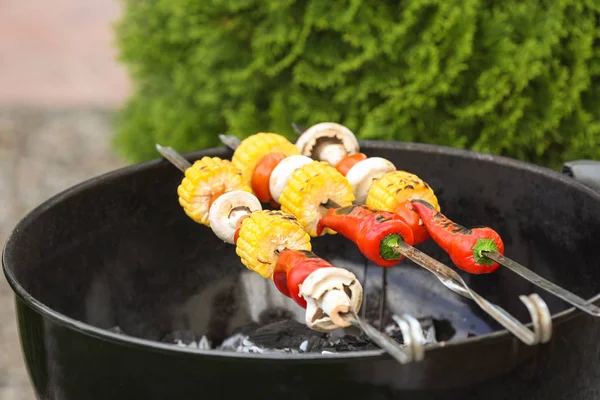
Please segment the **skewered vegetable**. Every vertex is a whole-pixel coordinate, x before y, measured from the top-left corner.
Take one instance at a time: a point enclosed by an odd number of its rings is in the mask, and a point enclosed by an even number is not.
[[[367,197],[366,204],[375,209],[392,212],[396,210],[400,204],[406,201],[416,199],[421,199],[426,201],[434,206],[438,210],[440,209],[437,198],[429,185],[417,176],[411,173],[404,171],[394,171],[386,174],[379,179],[374,181]]]
[[[414,241],[413,245],[417,245],[425,242],[430,239],[430,235],[421,219],[419,215],[414,208],[410,201],[405,201],[398,206],[394,211],[394,213],[401,217],[406,224],[411,228],[414,237]]]
[[[342,175],[346,176],[349,170],[357,163],[368,158],[364,153],[357,153],[355,154],[348,155],[343,158],[337,163],[336,168]]]
[[[270,189],[270,180],[272,173],[279,163],[287,157],[284,154],[275,152],[277,153],[270,153],[264,156],[258,163],[254,169],[251,181],[252,185],[252,189],[259,200],[263,202],[272,202],[274,199],[271,194]]]
[[[286,249],[280,253],[273,276],[274,283],[280,291],[297,302],[301,306],[307,309],[306,316],[306,325],[314,329],[328,331],[339,327],[345,327],[351,325],[342,315],[353,310],[360,310],[362,299],[362,287],[354,275],[345,269],[337,268],[309,251],[300,251]]]
[[[285,249],[302,250],[311,251],[310,237],[299,223],[295,217],[278,210],[264,210],[253,213],[242,222],[236,244],[236,251],[242,262],[247,268],[256,272],[262,276],[271,279],[278,257],[278,253]]]
[[[342,207],[352,204],[354,197],[352,188],[346,179],[334,168],[324,162],[314,161],[294,171],[285,187],[279,200],[282,211],[287,212],[297,217],[299,222],[311,236],[317,236],[317,226],[321,217],[328,211],[324,206],[332,202]],[[332,230],[326,229],[320,233],[335,234]]]
[[[454,271],[411,246],[399,233],[384,232],[388,233],[379,243],[379,257],[389,261],[405,256],[435,274],[442,283],[450,289],[464,296],[470,297],[484,310],[497,321],[516,335],[527,344],[533,344],[543,341],[547,341],[550,336],[548,324],[540,324],[540,319],[549,319],[547,308],[541,299],[537,305],[530,298],[527,303],[522,297],[532,315],[534,326],[534,332],[532,332],[503,310],[482,298],[470,289]],[[348,296],[342,296],[342,290],[336,289],[334,293],[326,292],[312,298],[316,301],[320,301],[320,308],[313,314],[317,316],[329,312],[339,315],[338,310],[345,310],[348,303]],[[344,321],[360,327],[379,344],[387,348],[392,355],[397,353],[397,349],[388,342],[385,337],[378,334],[364,323],[359,320],[353,309]],[[175,157],[172,151],[166,151],[161,145],[156,148],[178,167],[186,165],[187,161],[180,156]],[[363,205],[358,207],[377,215],[374,220],[385,223],[385,217],[380,212]],[[236,244],[240,239],[243,226],[250,218],[245,218],[234,234],[234,240]],[[479,253],[485,253],[486,258],[503,257],[501,253],[482,249]],[[311,278],[320,277],[324,268],[315,271],[305,279],[308,283]],[[338,206],[329,198],[322,206],[334,207]],[[309,305],[309,293],[301,289],[301,293]],[[366,246],[364,253],[372,250],[374,246]],[[398,221],[403,221],[400,216],[390,213],[392,217],[398,217]],[[290,296],[290,289],[286,283],[287,290],[282,290]],[[403,363],[404,356],[398,355],[397,359]],[[406,239],[413,231],[408,227]],[[324,282],[320,282],[314,288],[320,288]],[[329,319],[335,324],[335,315]],[[319,234],[323,232],[323,227],[319,227]],[[308,186],[312,186],[307,178]],[[297,207],[301,212],[303,207]],[[313,163],[305,165],[310,167]]]
[[[504,254],[504,244],[499,234],[491,228],[478,228],[468,229],[452,221],[438,211],[430,204],[422,200],[413,200],[412,205],[417,211],[434,241],[448,254],[455,265],[465,271],[474,274],[490,273],[498,269],[499,264],[485,257],[481,252],[485,251],[495,252]]]
[[[395,171],[396,167],[389,161],[380,157],[370,157],[357,163],[347,172],[346,177],[353,188],[356,201],[357,204],[364,204],[366,201],[370,190],[374,181],[385,175],[386,173]]]
[[[179,202],[188,216],[193,220],[206,226],[210,226],[208,214],[210,206],[215,199],[222,194],[234,190],[240,190],[251,192],[251,188],[243,182],[241,172],[228,160],[224,160],[218,157],[204,157],[185,170],[185,176],[179,186],[177,191],[179,198]]]
[[[243,140],[235,151],[231,160],[232,164],[242,172],[242,178],[246,185],[250,186],[255,167],[261,160],[264,156],[270,153],[282,153],[286,156],[296,155],[300,153],[297,147],[282,136],[274,133],[258,133]]]
[[[296,142],[296,146],[303,155],[310,157],[316,160],[326,162],[330,165],[335,167],[343,157],[349,154],[357,153],[359,149],[359,145],[354,134],[349,129],[342,125],[330,122],[316,124],[312,126],[303,133]]]
[[[308,164],[314,161],[310,158],[302,155],[294,155],[286,158],[279,163],[272,172],[270,176],[269,187],[271,196],[275,201],[279,203],[281,195],[289,180],[293,172],[307,164]]]
[[[219,196],[211,205],[209,211],[209,218],[210,226],[214,233],[222,240],[231,244],[235,244],[234,235],[242,220],[254,212],[263,210],[261,204],[255,196],[245,191],[232,191]]]
[[[341,234],[355,243],[363,255],[373,262],[385,268],[399,263],[403,257],[392,250],[391,247],[397,244],[399,240],[411,245],[415,242],[412,231],[398,214],[374,210],[365,205],[352,205],[346,207],[330,209],[319,222],[317,230],[318,235],[325,228],[329,228]]]

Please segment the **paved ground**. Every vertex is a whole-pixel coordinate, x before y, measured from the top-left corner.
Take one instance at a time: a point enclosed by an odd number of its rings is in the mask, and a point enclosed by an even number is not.
[[[113,105],[120,103],[129,89],[125,73],[115,61],[115,52],[111,45],[113,40],[111,24],[119,15],[119,0],[0,0],[0,104],[16,104],[48,106],[80,106],[88,104]]]
[[[114,156],[109,146],[112,133],[110,117],[112,111],[121,104],[129,89],[125,73],[115,61],[110,23],[120,14],[117,0],[0,0],[0,204],[0,241],[3,245],[7,234],[21,217],[41,202],[58,192],[88,178],[121,166],[123,162]],[[17,336],[11,292],[2,276],[0,280],[0,400],[30,400],[34,398],[23,364]]]

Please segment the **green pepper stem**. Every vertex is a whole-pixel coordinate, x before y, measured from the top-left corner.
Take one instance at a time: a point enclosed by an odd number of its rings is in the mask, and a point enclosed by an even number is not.
[[[394,248],[404,242],[402,236],[398,234],[390,234],[383,239],[380,244],[380,255],[383,259],[388,260],[400,260],[403,256],[397,252]]]
[[[472,249],[473,254],[475,262],[479,264],[492,266],[495,262],[488,258],[483,255],[483,251],[494,252],[498,252],[498,248],[494,240],[492,239],[479,238],[475,244]]]

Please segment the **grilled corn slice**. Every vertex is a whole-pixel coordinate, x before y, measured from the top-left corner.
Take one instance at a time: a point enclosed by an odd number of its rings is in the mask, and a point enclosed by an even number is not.
[[[294,215],[311,236],[317,236],[317,224],[327,210],[324,206],[330,201],[342,207],[351,205],[355,198],[352,187],[344,176],[326,162],[314,161],[294,171],[280,197],[281,210]],[[332,234],[336,233],[328,228],[322,232]]]
[[[235,151],[232,160],[233,165],[241,171],[243,182],[250,187],[254,169],[258,162],[266,155],[273,152],[283,153],[285,156],[300,155],[298,148],[284,137],[278,134],[272,133],[258,133],[243,140]]]
[[[186,214],[193,220],[206,226],[210,226],[208,215],[211,201],[219,195],[234,190],[240,190],[251,192],[250,187],[243,182],[241,172],[228,160],[224,160],[218,157],[210,157],[206,156],[201,159],[196,161],[192,166],[185,171],[185,176],[178,188],[179,203],[183,208]]]
[[[278,210],[264,210],[254,212],[242,222],[236,244],[236,253],[247,268],[266,278],[272,279],[273,272],[278,258],[278,252],[287,249],[312,251],[310,237],[299,223],[295,217]]]
[[[439,211],[440,209],[437,198],[429,185],[414,174],[403,171],[394,171],[387,173],[380,178],[374,181],[369,191],[366,202],[367,206],[384,211],[395,212],[400,204],[408,200],[421,199],[428,202],[432,205]]]

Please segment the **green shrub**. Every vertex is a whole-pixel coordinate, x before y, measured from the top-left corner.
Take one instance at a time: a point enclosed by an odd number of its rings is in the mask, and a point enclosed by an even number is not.
[[[217,133],[228,133],[244,137],[260,131],[278,132],[292,138],[291,121],[304,125],[331,120],[347,125],[362,138],[435,143],[500,154],[552,166],[564,160],[583,157],[600,158],[600,3],[596,0],[486,0],[127,0],[124,13],[116,28],[121,59],[128,67],[136,89],[118,117],[117,146],[131,162],[156,157],[154,143],[168,144],[183,152],[218,145]]]

